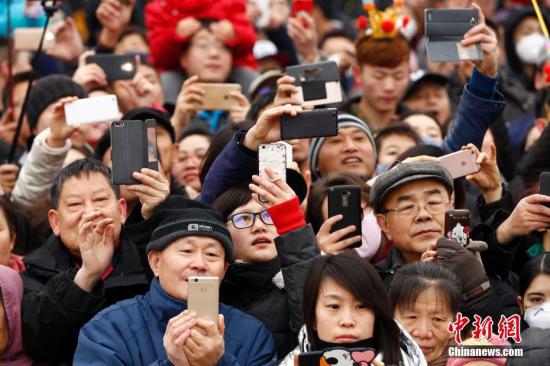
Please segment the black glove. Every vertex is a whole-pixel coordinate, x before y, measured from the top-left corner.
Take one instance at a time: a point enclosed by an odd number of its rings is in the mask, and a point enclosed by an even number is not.
[[[462,284],[461,311],[467,312],[477,308],[485,306],[491,294],[492,289],[482,263],[473,253],[456,242],[445,238],[442,238],[437,241],[436,247],[437,253],[437,262],[454,273]]]

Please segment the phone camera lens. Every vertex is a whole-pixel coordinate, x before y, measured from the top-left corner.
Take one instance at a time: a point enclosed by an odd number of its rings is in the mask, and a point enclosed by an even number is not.
[[[122,127],[124,126],[124,122],[120,121],[118,121],[114,123],[115,127]]]

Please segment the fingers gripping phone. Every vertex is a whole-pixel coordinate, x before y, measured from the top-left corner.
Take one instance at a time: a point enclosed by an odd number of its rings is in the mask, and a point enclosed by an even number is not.
[[[156,121],[150,119],[145,121],[135,120],[116,121],[111,124],[111,141],[112,151],[111,155],[112,167],[112,176],[113,184],[123,185],[141,184],[141,182],[132,177],[134,172],[140,172],[142,168],[147,168],[158,171],[158,163],[156,137]]]
[[[453,178],[454,179],[466,176],[471,174],[476,173],[480,170],[480,166],[476,160],[476,155],[475,151],[471,150],[461,150],[456,152],[439,157],[439,164],[447,169]]]
[[[446,211],[445,216],[445,235],[448,239],[453,240],[465,247],[469,244],[470,232],[470,211],[466,209],[452,209]]]
[[[188,278],[188,309],[196,313],[199,318],[206,320],[212,321],[218,324],[219,304],[219,277],[202,277],[192,276]]]
[[[362,219],[361,196],[361,189],[359,186],[351,185],[340,185],[336,186],[328,187],[328,212],[329,218],[339,214],[343,215],[343,218],[332,226],[331,233],[347,227],[351,225],[355,225],[355,231],[344,236],[341,240],[347,239],[358,235],[361,236],[362,232],[361,223]],[[356,248],[361,246],[361,239],[359,241],[351,245],[350,248]]]
[[[136,67],[135,56],[131,55],[100,54],[99,54],[86,57],[86,64],[94,63],[101,67],[105,73],[109,82],[120,80],[129,80],[134,78],[136,71]]]

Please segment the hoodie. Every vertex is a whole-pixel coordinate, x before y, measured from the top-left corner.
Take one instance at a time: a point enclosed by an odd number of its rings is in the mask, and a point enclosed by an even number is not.
[[[7,348],[0,356],[0,366],[23,366],[32,365],[32,360],[24,353],[22,343],[21,308],[21,303],[23,295],[23,283],[18,273],[8,267],[0,265],[0,293],[9,330],[10,339]]]

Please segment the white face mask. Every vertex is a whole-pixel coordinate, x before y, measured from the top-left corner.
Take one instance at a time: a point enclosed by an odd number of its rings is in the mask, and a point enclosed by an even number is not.
[[[546,42],[546,38],[542,34],[538,33],[534,33],[532,34],[521,38],[516,45],[515,49],[521,61],[527,64],[536,64],[541,59],[544,54],[544,50]]]
[[[550,302],[546,302],[540,305],[526,309],[524,319],[529,326],[529,327],[545,329],[550,329]]]

